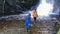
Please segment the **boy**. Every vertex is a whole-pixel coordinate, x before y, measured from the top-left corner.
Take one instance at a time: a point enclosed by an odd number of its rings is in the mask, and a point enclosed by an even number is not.
[[[29,13],[26,17],[25,21],[25,25],[27,28],[27,33],[29,31],[31,19],[31,14]]]

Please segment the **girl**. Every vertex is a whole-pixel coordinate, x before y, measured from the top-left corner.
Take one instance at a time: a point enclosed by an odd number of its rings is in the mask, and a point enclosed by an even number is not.
[[[36,24],[36,19],[38,16],[36,9],[35,9],[33,13],[34,23],[35,26]]]

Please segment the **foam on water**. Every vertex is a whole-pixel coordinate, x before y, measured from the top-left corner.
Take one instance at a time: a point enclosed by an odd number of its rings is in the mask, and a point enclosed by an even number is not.
[[[37,8],[38,15],[43,16],[48,16],[48,14],[51,13],[49,12],[53,10],[53,5],[49,3],[46,2],[46,0],[41,0],[41,2]]]

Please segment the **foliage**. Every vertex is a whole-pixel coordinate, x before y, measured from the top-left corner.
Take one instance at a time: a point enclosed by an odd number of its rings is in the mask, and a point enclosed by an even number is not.
[[[1,0],[0,1],[0,12],[4,11],[3,10],[3,7],[2,9],[3,5],[3,1]]]
[[[59,21],[56,26],[57,33],[59,33],[60,27],[60,21]]]
[[[60,34],[60,28],[58,32],[57,34]]]

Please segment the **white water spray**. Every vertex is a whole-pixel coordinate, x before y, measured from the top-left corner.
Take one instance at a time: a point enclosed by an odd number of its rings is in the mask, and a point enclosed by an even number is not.
[[[49,3],[46,2],[46,0],[41,0],[41,2],[37,8],[37,12],[39,16],[48,16],[49,12],[53,10],[53,5]]]

